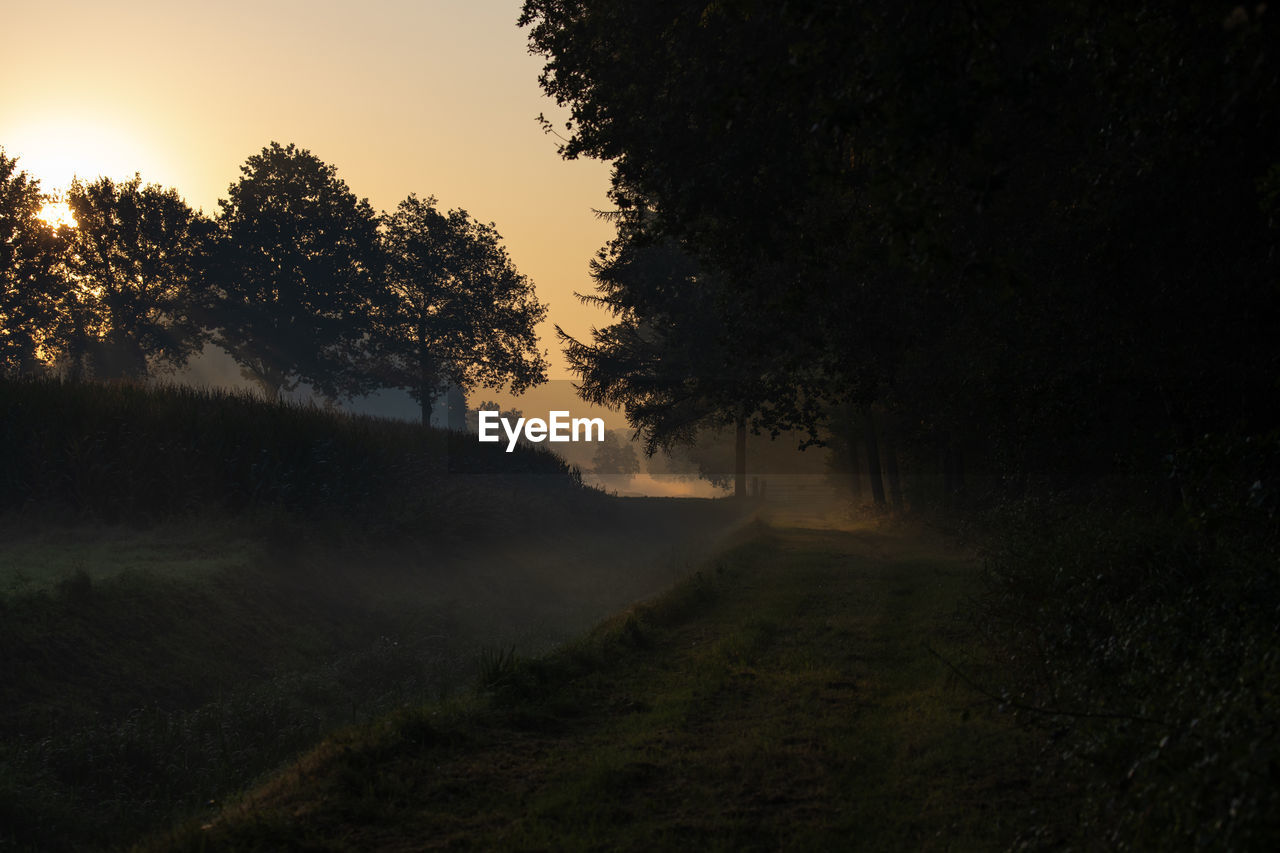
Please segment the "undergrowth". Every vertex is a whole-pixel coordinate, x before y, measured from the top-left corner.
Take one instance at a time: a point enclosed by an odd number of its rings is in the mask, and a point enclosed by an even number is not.
[[[118,844],[162,822],[196,812],[302,751],[335,727],[365,720],[401,705],[438,698],[463,678],[449,612],[431,616],[406,606],[401,613],[363,599],[338,603],[336,592],[301,589],[284,577],[245,570],[200,578],[166,578],[130,572],[96,581],[81,571],[47,589],[0,598],[0,668],[0,849],[91,849]]]
[[[1169,484],[1179,495],[1176,510],[1118,490],[1102,491],[1086,502],[1065,498],[1024,501],[1003,508],[988,563],[989,591],[985,616],[995,647],[1007,650],[1006,660],[1014,677],[1003,699],[1045,732],[1041,789],[1056,801],[1043,823],[1023,834],[1027,846],[1097,849],[1203,849],[1270,850],[1280,844],[1280,616],[1280,547],[1276,495],[1280,443],[1275,436],[1238,441],[1209,438],[1172,460]]]

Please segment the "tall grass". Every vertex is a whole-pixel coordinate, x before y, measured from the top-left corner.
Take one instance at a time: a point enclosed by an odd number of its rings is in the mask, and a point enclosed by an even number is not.
[[[294,403],[269,403],[248,394],[172,386],[153,389],[133,386],[74,383],[53,379],[0,381],[0,511],[54,508],[107,521],[156,520],[198,511],[238,512],[265,507],[349,515],[379,516],[432,496],[450,474],[544,474],[571,483],[571,469],[552,453],[522,448],[511,454],[497,453],[468,436],[406,423],[330,412]]]
[[[0,632],[0,647],[13,652],[15,636],[62,675],[58,685],[33,684],[39,675],[18,664],[11,669],[15,680],[2,691],[11,704],[0,722],[0,849],[71,850],[113,848],[167,821],[197,813],[308,747],[335,728],[368,720],[395,708],[438,698],[468,677],[454,642],[438,633],[409,630],[410,614],[381,614],[381,627],[389,635],[371,640],[376,613],[347,613],[343,629],[326,634],[324,622],[308,614],[315,602],[271,617],[264,608],[246,607],[232,589],[207,586],[178,590],[175,584],[124,578],[80,589],[61,588],[32,602],[0,601],[16,623]],[[130,603],[173,610],[161,618],[180,619],[183,597],[193,599],[204,613],[186,636],[145,625],[148,635],[131,644],[62,615],[57,624],[72,635],[68,649],[30,625],[50,612],[90,607],[121,621]],[[90,657],[84,672],[74,672],[64,659],[69,653]],[[167,647],[150,655],[143,645]]]
[[[79,570],[55,582],[0,594],[0,849],[82,849],[110,845],[237,789],[338,726],[436,695],[461,677],[454,644],[475,641],[451,627],[452,611],[388,569],[360,565],[373,551],[358,544],[368,540],[416,571],[429,571],[450,542],[511,537],[563,514],[565,506],[602,505],[603,497],[583,487],[562,460],[548,452],[521,447],[511,454],[461,434],[290,403],[269,403],[245,393],[0,378],[0,510],[11,530],[30,522],[45,533],[97,528],[99,522],[196,531],[205,520],[244,531],[245,541],[224,544],[247,554],[215,572],[141,571],[127,564],[119,574]],[[358,530],[356,546],[333,550],[329,541]],[[356,564],[361,586],[327,564]],[[49,551],[89,552],[51,544]],[[29,551],[51,536],[33,537]],[[366,540],[368,532],[394,534]]]

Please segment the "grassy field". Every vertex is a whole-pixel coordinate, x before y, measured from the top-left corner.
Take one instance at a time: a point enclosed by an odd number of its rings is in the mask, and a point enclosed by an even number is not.
[[[487,535],[445,539],[361,534],[355,527],[321,530],[303,519],[207,519],[140,527],[12,521],[0,555],[0,849],[67,850],[117,846],[234,794],[340,727],[456,693],[469,685],[486,650],[516,647],[528,655],[543,652],[627,604],[671,586],[735,523],[740,511],[711,501],[599,500],[588,518],[554,508],[537,517],[540,527],[491,525]]]
[[[244,527],[227,519],[157,525],[140,529],[91,523],[69,526],[32,524],[30,519],[10,518],[0,524],[0,597],[12,598],[39,591],[50,591],[83,573],[91,581],[102,581],[129,572],[142,572],[163,577],[204,577],[243,567],[252,561],[256,546]]]
[[[757,528],[746,540],[656,600],[630,608],[547,657],[530,660],[496,650],[483,661],[480,692],[414,708],[341,732],[229,808],[148,843],[147,849],[218,849],[399,850],[446,847],[482,849],[999,849],[1014,841],[1027,809],[1027,740],[989,703],[963,685],[937,655],[962,662],[969,674],[982,678],[971,634],[956,613],[977,582],[973,559],[929,534],[804,525],[793,520]]]
[[[547,451],[520,447],[511,455],[458,433],[191,388],[0,380],[0,849],[49,851],[117,847],[235,794],[339,728],[454,693],[469,684],[486,649],[518,648],[527,655],[545,652],[620,608],[672,586],[736,523],[742,508],[705,501],[616,500],[582,486],[575,472]]]
[[[1025,791],[1021,739],[1012,726],[952,677],[935,650],[981,680],[976,640],[958,615],[978,580],[978,565],[949,544],[924,534],[822,526],[800,516],[743,531],[750,504],[732,501],[611,498],[581,485],[573,471],[545,451],[495,452],[459,435],[197,390],[0,382],[0,792],[0,850],[119,849],[144,838],[156,848],[367,849],[454,845],[481,848],[847,848],[990,848],[1014,838]]]

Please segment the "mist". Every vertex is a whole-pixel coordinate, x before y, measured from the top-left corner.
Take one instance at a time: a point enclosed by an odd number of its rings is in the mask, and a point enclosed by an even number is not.
[[[6,95],[0,99],[0,850],[713,849],[1280,850],[1276,696],[1280,694],[1280,161],[1280,12],[1268,5],[980,1],[929,9],[880,0],[796,4],[498,0],[476,3],[181,6],[20,4],[6,12]]]

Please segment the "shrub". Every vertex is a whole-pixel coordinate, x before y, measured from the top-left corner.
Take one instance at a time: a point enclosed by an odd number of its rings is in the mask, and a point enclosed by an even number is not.
[[[1017,679],[1007,687],[1006,701],[1046,731],[1046,789],[1078,792],[1075,811],[1030,831],[1027,843],[1061,847],[1064,841],[1113,849],[1273,849],[1280,840],[1280,656],[1280,557],[1274,521],[1276,440],[1258,438],[1236,441],[1209,438],[1169,461],[1182,506],[1169,513],[1133,494],[1103,492],[1084,505],[1065,498],[1019,502],[1003,509],[987,562],[989,584],[985,622]]]

